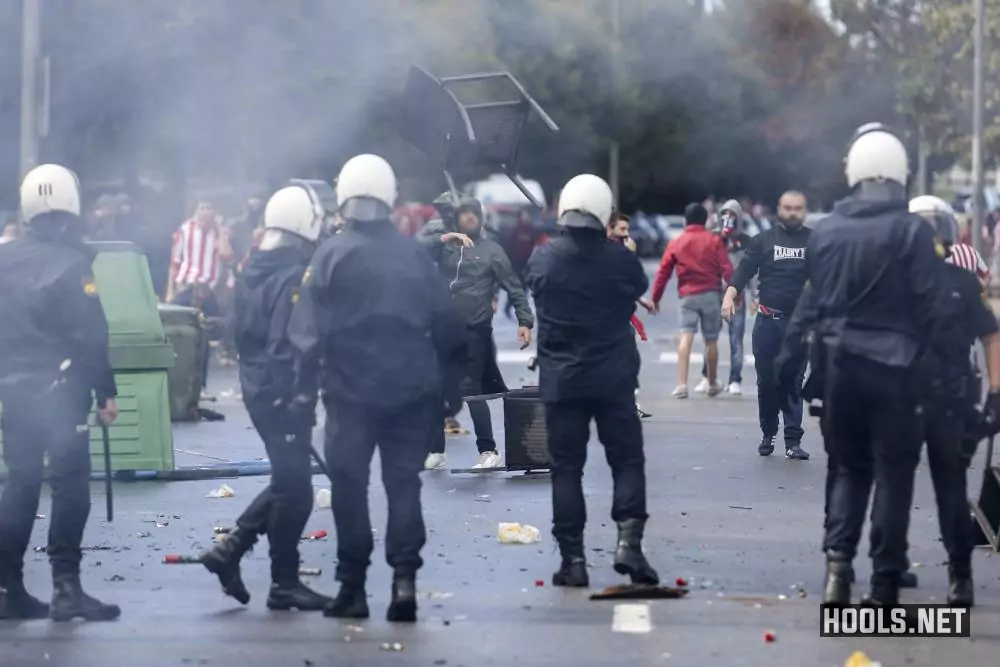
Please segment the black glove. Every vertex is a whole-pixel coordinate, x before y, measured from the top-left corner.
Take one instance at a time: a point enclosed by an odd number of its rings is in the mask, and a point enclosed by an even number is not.
[[[987,397],[982,410],[982,419],[983,427],[986,436],[991,436],[1000,432],[1000,392],[990,392]]]

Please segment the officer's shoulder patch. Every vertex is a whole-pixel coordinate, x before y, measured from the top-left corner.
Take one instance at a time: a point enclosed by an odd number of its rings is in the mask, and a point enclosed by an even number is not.
[[[82,278],[82,288],[85,295],[91,297],[95,297],[99,294],[97,286],[93,278],[88,276]]]
[[[291,302],[294,304],[298,302],[300,297],[299,289],[297,288],[292,288],[291,297]]]

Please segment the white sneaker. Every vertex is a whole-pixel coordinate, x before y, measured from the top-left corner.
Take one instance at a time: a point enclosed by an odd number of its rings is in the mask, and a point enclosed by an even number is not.
[[[740,383],[736,382],[732,382],[728,387],[728,393],[737,396],[742,395],[742,391]]]
[[[710,388],[710,384],[707,378],[702,378],[698,385],[693,389],[697,393],[703,394],[708,393]]]
[[[479,459],[476,465],[473,466],[473,469],[488,469],[501,467],[501,460],[500,455],[495,451],[490,452],[484,452],[479,455]]]
[[[722,385],[718,383],[710,385],[708,392],[708,397],[715,397],[722,393],[724,389]]]
[[[688,393],[688,389],[686,385],[678,385],[672,393],[672,396],[678,399],[687,399],[689,395]]]
[[[444,468],[447,463],[447,453],[429,453],[425,461],[425,470],[438,470]]]

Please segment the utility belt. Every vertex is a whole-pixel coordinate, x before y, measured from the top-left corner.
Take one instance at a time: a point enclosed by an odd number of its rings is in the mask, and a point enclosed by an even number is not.
[[[758,308],[758,314],[771,319],[782,319],[786,318],[791,314],[784,311],[780,311],[761,304]]]

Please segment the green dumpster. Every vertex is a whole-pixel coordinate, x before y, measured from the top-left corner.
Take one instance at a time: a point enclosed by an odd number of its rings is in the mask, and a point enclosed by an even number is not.
[[[173,348],[167,340],[158,310],[158,300],[154,292],[146,258],[132,243],[92,243],[98,254],[94,264],[95,279],[110,330],[110,358],[117,382],[119,417],[109,430],[113,470],[174,470],[174,459],[168,388],[168,371],[174,364]],[[104,469],[101,428],[93,427],[91,431],[92,466],[95,471]],[[91,426],[98,424],[93,413],[90,419]]]
[[[198,407],[202,388],[201,381],[202,328],[198,309],[168,304],[159,304],[159,313],[166,336],[174,351],[174,363],[168,375],[171,420],[175,422],[199,421]]]

